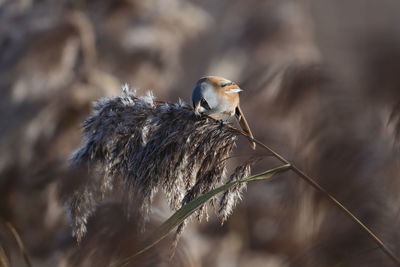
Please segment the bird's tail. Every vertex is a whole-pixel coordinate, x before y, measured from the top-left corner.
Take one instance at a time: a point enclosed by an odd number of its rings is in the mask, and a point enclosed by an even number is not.
[[[244,132],[252,138],[254,138],[254,137],[246,119],[240,107],[241,106],[238,106],[235,111],[235,114],[240,126]],[[253,141],[249,140],[252,149],[255,149],[256,147],[256,143]]]

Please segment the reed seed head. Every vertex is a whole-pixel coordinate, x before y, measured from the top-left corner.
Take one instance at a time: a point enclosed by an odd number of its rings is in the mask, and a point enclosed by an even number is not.
[[[156,101],[152,93],[138,97],[125,85],[120,96],[101,99],[94,104],[94,111],[83,124],[84,144],[72,155],[71,166],[87,167],[93,178],[88,181],[71,196],[68,203],[73,223],[73,235],[79,240],[85,235],[87,218],[93,213],[99,203],[108,195],[122,188],[123,199],[129,211],[133,205],[139,205],[140,216],[144,222],[148,219],[151,209],[152,199],[158,190],[163,190],[172,209],[177,210],[184,204],[213,189],[226,180],[226,164],[238,136],[230,129],[210,118],[196,116],[192,108],[182,101],[173,104]],[[240,195],[231,190],[223,198],[220,205],[220,213],[225,221],[236,201],[235,198]],[[249,164],[235,171],[230,180],[249,174]],[[206,207],[202,206],[196,214],[200,220],[206,212]],[[211,203],[215,205],[215,199]]]

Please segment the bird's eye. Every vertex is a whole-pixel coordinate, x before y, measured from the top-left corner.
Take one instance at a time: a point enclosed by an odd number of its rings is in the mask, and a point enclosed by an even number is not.
[[[223,87],[235,84],[232,82],[225,82],[223,83],[219,86]]]

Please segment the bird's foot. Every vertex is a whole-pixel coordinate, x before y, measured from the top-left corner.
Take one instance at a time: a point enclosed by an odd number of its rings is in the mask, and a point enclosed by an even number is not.
[[[228,120],[219,119],[221,120],[218,121],[221,127],[222,127],[228,124],[229,123]]]
[[[197,110],[195,110],[193,111],[196,118],[200,118],[202,114]]]

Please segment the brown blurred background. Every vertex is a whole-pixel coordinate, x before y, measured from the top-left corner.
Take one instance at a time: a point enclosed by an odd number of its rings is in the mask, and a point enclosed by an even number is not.
[[[63,201],[85,175],[67,170],[69,156],[81,143],[80,124],[91,111],[91,102],[101,97],[119,94],[120,85],[126,82],[141,93],[151,88],[158,99],[167,101],[188,100],[194,83],[204,75],[219,75],[235,81],[245,90],[241,96],[242,106],[256,137],[296,163],[342,202],[373,230],[396,254],[400,256],[400,186],[399,179],[400,93],[400,2],[393,0],[360,0],[340,1],[318,0],[239,0],[235,1],[185,0],[0,0],[0,255],[7,255],[11,266],[26,266],[6,222],[11,223],[21,235],[33,266],[107,266],[111,258],[132,253],[136,249],[135,219],[127,220],[119,204],[109,201],[100,207],[88,224],[88,235],[79,247],[72,238]],[[250,184],[241,203],[223,227],[212,215],[209,222],[192,222],[185,232],[174,260],[168,264],[169,240],[159,245],[131,266],[213,266],[217,267],[300,266],[394,266],[391,260],[352,222],[328,201],[293,174],[285,174],[271,181]],[[252,152],[243,139],[235,153],[236,161],[255,155],[265,155],[262,151]],[[155,226],[166,218],[170,213],[160,196],[154,212]],[[255,173],[276,166],[277,162],[267,157],[253,168]]]

